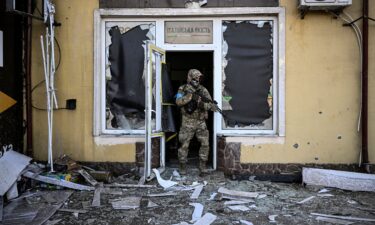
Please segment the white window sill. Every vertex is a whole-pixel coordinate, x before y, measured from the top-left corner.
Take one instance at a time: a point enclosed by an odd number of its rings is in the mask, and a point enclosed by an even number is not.
[[[144,142],[145,138],[144,139],[144,135],[140,134],[141,135],[120,135],[122,136],[116,135],[103,135],[96,137],[94,137],[94,141],[96,145],[101,146],[105,145],[106,146],[116,145],[127,144],[134,144],[138,142]]]
[[[238,142],[246,146],[250,145],[269,144],[285,144],[285,136],[269,135],[271,136],[247,136],[243,135],[245,136],[226,136],[225,139],[227,143],[230,142]]]

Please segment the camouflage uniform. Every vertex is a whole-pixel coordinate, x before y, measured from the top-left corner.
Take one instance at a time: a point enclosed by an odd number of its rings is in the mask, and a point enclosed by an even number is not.
[[[180,129],[179,135],[179,139],[181,146],[178,151],[178,157],[180,163],[186,164],[187,160],[188,150],[191,139],[196,136],[201,145],[199,152],[200,161],[206,162],[208,160],[209,148],[209,132],[208,132],[205,120],[208,118],[208,110],[214,110],[212,103],[205,103],[200,101],[197,108],[193,113],[189,114],[183,106],[189,103],[192,99],[195,91],[199,92],[202,96],[211,100],[211,97],[209,93],[206,88],[201,85],[194,87],[189,83],[189,75],[188,78],[188,83],[179,87],[178,92],[176,96],[176,103],[181,109],[182,119],[182,123]],[[191,69],[188,74],[192,71],[197,73],[193,75],[201,76],[202,74],[197,70]]]

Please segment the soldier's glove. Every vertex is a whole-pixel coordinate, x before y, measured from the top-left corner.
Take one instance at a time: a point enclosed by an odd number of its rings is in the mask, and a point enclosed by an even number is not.
[[[198,100],[198,106],[200,109],[204,109],[205,107],[205,103],[204,102],[200,100],[199,102]]]
[[[192,100],[199,102],[200,100],[200,96],[194,93],[192,96]]]

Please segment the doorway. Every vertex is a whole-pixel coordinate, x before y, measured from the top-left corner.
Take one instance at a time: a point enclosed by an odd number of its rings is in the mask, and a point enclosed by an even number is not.
[[[172,84],[173,92],[177,93],[179,87],[186,83],[187,74],[190,69],[198,69],[204,75],[201,83],[209,92],[213,98],[213,68],[213,58],[214,52],[210,51],[166,51],[166,63],[169,76]],[[174,137],[169,139],[166,144],[166,165],[171,167],[178,166],[178,149],[180,146],[178,139],[178,134]],[[195,136],[190,143],[188,158],[188,163],[197,166],[199,159],[199,152],[200,144]],[[209,133],[209,144],[210,148],[208,166],[212,165],[213,153],[213,112],[209,112],[209,116],[206,122]],[[180,109],[176,106],[174,106],[174,114],[177,130],[179,130],[181,123],[181,118]],[[166,134],[171,137],[172,134]]]

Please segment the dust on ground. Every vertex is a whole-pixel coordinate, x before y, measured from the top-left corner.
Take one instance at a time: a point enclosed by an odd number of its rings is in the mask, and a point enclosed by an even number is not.
[[[140,225],[147,224],[159,224],[163,225],[176,224],[183,222],[190,222],[194,208],[188,203],[200,203],[204,206],[203,215],[208,212],[218,216],[212,224],[222,225],[241,224],[240,220],[245,220],[251,222],[255,225],[260,224],[329,224],[328,222],[316,221],[316,217],[309,213],[317,213],[367,218],[375,218],[375,193],[367,192],[355,192],[333,189],[324,193],[317,193],[324,187],[309,186],[305,187],[301,184],[273,183],[266,181],[247,180],[237,181],[224,177],[223,173],[217,171],[204,177],[199,177],[197,168],[188,168],[189,175],[182,177],[172,177],[174,181],[178,180],[179,184],[189,186],[195,181],[201,183],[208,182],[197,199],[189,199],[193,190],[187,191],[178,191],[177,195],[160,197],[146,197],[149,194],[166,192],[155,179],[146,184],[158,185],[153,188],[110,188],[118,194],[101,194],[101,207],[91,207],[94,192],[82,191],[75,191],[63,205],[63,209],[74,209],[87,210],[87,212],[76,214],[68,212],[57,211],[48,221],[60,221],[56,224],[66,225],[75,224],[91,224],[95,225],[118,224]],[[261,197],[255,198],[253,202],[243,204],[251,210],[247,211],[233,211],[224,204],[225,200],[216,197],[215,200],[209,200],[212,194],[218,191],[221,186],[227,189],[250,192],[259,192]],[[141,197],[140,207],[136,209],[113,209],[110,201],[123,197],[131,197],[133,196]],[[137,183],[137,178],[129,175],[119,177],[113,181],[120,183]],[[171,178],[175,168],[169,168],[161,175],[165,179]],[[311,200],[301,204],[296,203],[314,195]],[[147,207],[149,200],[158,205],[151,208]],[[367,222],[359,221],[354,224],[374,224],[374,222]],[[270,222],[270,215],[277,215],[274,222]]]

